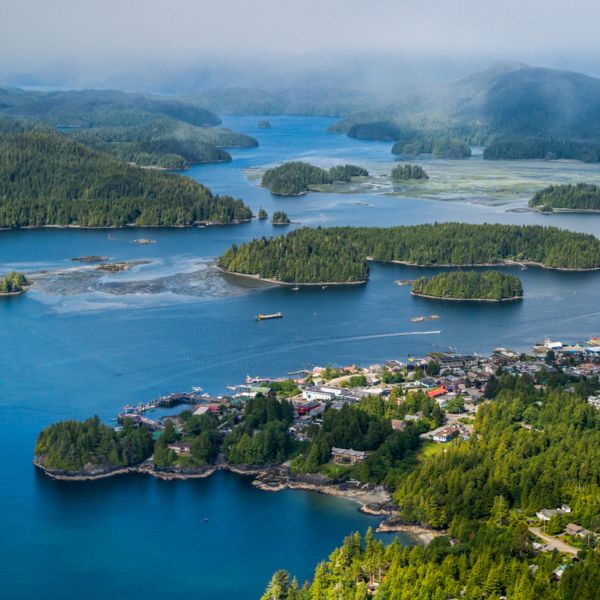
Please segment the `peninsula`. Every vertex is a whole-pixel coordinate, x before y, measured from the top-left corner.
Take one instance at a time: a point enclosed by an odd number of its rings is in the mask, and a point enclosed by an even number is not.
[[[226,196],[213,195],[209,189],[188,178],[153,170],[133,166],[88,148],[52,131],[35,130],[28,132],[0,136],[3,151],[0,157],[0,227],[11,228],[52,226],[101,228],[131,226],[143,227],[190,226],[199,223],[234,223],[249,220],[253,213],[242,201]]]
[[[229,248],[218,260],[219,267],[228,273],[250,275],[273,282],[303,284],[324,282],[349,283],[365,282],[368,278],[368,261],[393,262],[416,266],[483,266],[509,264],[529,265],[562,270],[592,270],[600,268],[600,241],[594,236],[550,227],[489,224],[438,223],[432,224],[383,228],[371,227],[303,228],[276,238],[256,240]]]
[[[421,277],[414,282],[411,292],[413,296],[422,297],[428,299],[438,299],[460,301],[501,302],[522,299],[523,290],[520,278],[496,271],[466,271],[460,270],[437,274],[431,278]]]

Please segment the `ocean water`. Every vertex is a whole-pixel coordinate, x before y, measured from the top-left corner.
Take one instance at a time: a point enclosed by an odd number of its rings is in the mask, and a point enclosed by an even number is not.
[[[7,598],[96,598],[134,596],[168,599],[183,591],[199,598],[254,598],[260,594],[273,570],[285,566],[302,580],[349,533],[378,522],[358,513],[353,502],[300,491],[269,493],[255,490],[246,479],[223,472],[207,480],[164,482],[136,476],[89,483],[51,482],[30,465],[37,431],[53,421],[97,414],[109,422],[122,405],[199,385],[216,394],[250,374],[277,376],[313,364],[368,364],[452,347],[465,352],[487,352],[500,345],[524,350],[545,336],[572,341],[600,334],[600,273],[563,273],[533,269],[502,269],[522,277],[526,296],[522,302],[499,305],[476,305],[433,302],[411,297],[408,288],[396,286],[393,281],[436,271],[389,265],[372,265],[370,282],[359,287],[291,290],[261,285],[216,273],[213,260],[232,243],[283,232],[267,223],[256,221],[236,226],[143,231],[121,230],[111,232],[51,230],[0,232],[0,273],[15,267],[36,274],[36,287],[25,295],[0,302],[0,397],[2,480],[0,487],[0,595]],[[598,176],[598,166],[574,163],[454,161],[421,160],[435,177],[433,187],[391,193],[385,184],[347,194],[314,193],[294,199],[273,198],[255,179],[256,171],[285,160],[302,159],[325,165],[343,161],[367,165],[374,173],[385,174],[394,163],[389,144],[357,141],[326,133],[329,119],[274,116],[271,130],[258,130],[256,117],[225,117],[225,125],[259,138],[260,147],[233,151],[233,163],[197,166],[185,173],[219,193],[244,198],[253,209],[284,210],[301,225],[388,225],[453,220],[457,221],[550,224],[599,235],[600,216],[575,214],[546,216],[521,211],[530,192],[546,182],[588,180]],[[86,254],[107,255],[113,260],[147,260],[126,273],[102,274],[69,259]],[[258,312],[284,312],[282,320],[258,323],[253,318]],[[412,324],[410,317],[438,313],[441,320]],[[132,243],[136,237],[152,237],[157,243],[146,247]],[[446,181],[457,192],[449,196]]]

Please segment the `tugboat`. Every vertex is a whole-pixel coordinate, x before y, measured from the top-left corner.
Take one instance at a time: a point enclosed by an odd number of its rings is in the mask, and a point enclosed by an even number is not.
[[[282,318],[283,316],[284,315],[280,312],[276,312],[278,313],[268,314],[260,314],[256,316],[256,320],[259,321],[274,319]]]

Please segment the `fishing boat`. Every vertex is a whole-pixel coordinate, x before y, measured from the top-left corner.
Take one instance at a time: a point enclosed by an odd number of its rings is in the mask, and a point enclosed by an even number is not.
[[[427,317],[428,320],[436,320],[440,319],[440,316],[436,314],[432,314]]]
[[[268,314],[260,314],[256,316],[256,320],[259,321],[283,318],[283,314],[280,312],[276,312],[278,313]]]
[[[416,323],[417,322],[422,322],[426,320],[427,319],[423,316],[418,316],[410,318],[410,322]]]

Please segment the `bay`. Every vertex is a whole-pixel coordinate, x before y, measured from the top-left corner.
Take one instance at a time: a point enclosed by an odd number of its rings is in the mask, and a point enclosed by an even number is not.
[[[7,598],[97,598],[131,596],[166,598],[185,592],[200,598],[257,598],[274,568],[286,567],[303,579],[349,533],[378,521],[359,514],[352,502],[307,492],[289,491],[273,494],[255,490],[246,479],[222,473],[203,481],[162,482],[138,476],[84,484],[52,482],[34,471],[31,461],[37,431],[53,421],[97,414],[108,422],[124,404],[199,385],[216,394],[250,374],[277,376],[313,364],[365,364],[452,347],[465,352],[488,352],[498,345],[524,350],[545,336],[571,341],[600,333],[600,274],[502,268],[522,278],[526,296],[522,302],[494,306],[428,301],[411,297],[408,288],[396,286],[393,281],[438,271],[372,264],[370,281],[361,287],[291,290],[262,286],[217,274],[213,260],[232,243],[283,233],[266,222],[255,221],[237,226],[139,231],[32,230],[0,233],[0,270],[55,271],[81,267],[69,259],[86,254],[106,255],[115,260],[148,260],[127,273],[99,274],[91,269],[45,276],[28,294],[0,302],[0,416],[4,428],[0,440],[3,474],[0,490],[0,523],[3,539],[0,567],[0,593]],[[185,174],[208,185],[214,192],[242,197],[254,209],[285,210],[298,225],[390,225],[453,220],[457,221],[549,224],[599,235],[600,215],[562,214],[549,217],[523,210],[528,193],[546,182],[588,180],[598,176],[597,165],[535,161],[487,163],[477,156],[468,161],[419,160],[435,177],[431,188],[391,190],[383,184],[351,194],[313,193],[301,198],[275,198],[254,179],[255,170],[296,158],[327,166],[338,160],[366,166],[381,178],[395,163],[387,143],[358,141],[326,133],[330,118],[272,117],[272,129],[258,130],[256,117],[224,117],[224,125],[259,138],[259,148],[233,150],[233,163],[196,166]],[[256,323],[257,312],[284,312],[282,320]],[[438,313],[441,320],[411,324],[410,317]],[[157,240],[150,246],[133,244],[138,236]]]

